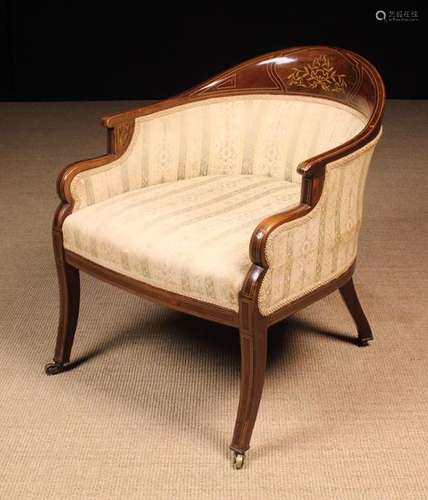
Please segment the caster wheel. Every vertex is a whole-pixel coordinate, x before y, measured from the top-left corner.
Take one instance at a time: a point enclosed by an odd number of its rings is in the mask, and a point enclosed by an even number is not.
[[[64,371],[64,365],[59,363],[54,362],[46,364],[45,367],[45,373],[48,375],[55,375]]]
[[[239,470],[243,468],[245,461],[245,455],[240,453],[234,452],[233,453],[233,460],[232,464],[234,469],[237,470]]]
[[[368,339],[358,339],[358,346],[361,347],[365,347],[370,345]]]

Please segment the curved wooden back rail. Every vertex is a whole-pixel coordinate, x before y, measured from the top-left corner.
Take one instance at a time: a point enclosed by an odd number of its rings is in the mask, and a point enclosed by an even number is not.
[[[305,96],[328,99],[352,107],[367,117],[367,125],[358,135],[339,147],[305,161],[296,167],[303,177],[302,203],[313,204],[319,197],[322,182],[312,180],[316,177],[322,177],[325,164],[346,155],[364,145],[376,136],[380,127],[384,104],[385,93],[382,80],[376,69],[364,58],[347,50],[320,46],[307,46],[277,51],[252,59],[215,76],[203,83],[176,96],[148,106],[106,116],[101,120],[108,130],[108,154],[94,159],[77,162],[66,167],[61,173],[58,180],[58,193],[63,202],[72,206],[73,200],[70,191],[70,184],[76,174],[85,170],[106,164],[120,157],[126,149],[132,137],[136,118],[195,101],[226,96],[250,94],[268,94]],[[254,261],[258,263],[257,248],[251,251]],[[61,226],[63,219],[58,221],[57,227]],[[71,209],[64,213],[69,214]]]
[[[249,444],[256,417],[263,384],[267,344],[267,329],[269,325],[281,320],[297,310],[339,288],[357,326],[360,342],[363,346],[373,337],[351,282],[355,262],[341,275],[267,316],[261,316],[258,305],[258,294],[268,266],[265,255],[265,248],[269,235],[279,226],[308,214],[318,203],[323,189],[326,165],[350,154],[372,141],[380,131],[385,95],[382,79],[374,67],[362,57],[347,50],[320,46],[309,46],[277,51],[247,61],[217,75],[203,83],[174,97],[152,105],[106,116],[102,121],[108,130],[108,153],[103,156],[69,165],[60,174],[57,185],[61,203],[54,217],[53,234],[61,297],[60,321],[54,363],[46,367],[49,374],[61,372],[69,360],[79,306],[79,268],[101,279],[178,310],[230,325],[239,327],[241,343],[241,396],[231,449],[235,452],[235,465],[239,468]],[[74,202],[70,188],[73,178],[80,172],[107,164],[119,158],[126,150],[133,135],[136,118],[201,100],[245,94],[269,94],[312,97],[334,101],[357,110],[367,119],[366,126],[355,136],[342,145],[306,160],[295,167],[302,176],[301,203],[293,209],[268,217],[260,223],[253,233],[249,249],[252,266],[247,275],[239,297],[239,315],[234,311],[155,288],[97,265],[64,249],[61,230],[64,220],[72,211]]]

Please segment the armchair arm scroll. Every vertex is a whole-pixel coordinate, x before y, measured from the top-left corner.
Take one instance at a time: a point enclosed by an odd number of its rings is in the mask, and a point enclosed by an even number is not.
[[[250,244],[250,257],[253,263],[262,267],[268,267],[265,257],[265,250],[267,241],[271,232],[279,226],[304,216],[313,209],[318,202],[322,194],[326,170],[326,166],[334,162],[345,158],[352,153],[364,147],[381,135],[380,115],[376,117],[376,124],[369,123],[363,131],[351,140],[335,148],[304,161],[298,165],[297,170],[303,177],[302,182],[302,191],[300,204],[287,211],[271,216],[265,219],[258,225],[253,234]]]
[[[96,169],[101,166],[109,164],[117,158],[115,154],[108,154],[97,157],[72,163],[63,168],[57,179],[57,191],[58,195],[63,202],[68,204],[73,205],[75,201],[71,192],[71,184],[76,175],[83,171]]]
[[[250,246],[250,255],[253,263],[264,268],[265,272],[258,299],[259,308],[262,315],[268,315],[296,299],[345,272],[353,263],[356,257],[359,231],[362,217],[362,206],[365,181],[372,154],[381,134],[380,130],[375,138],[361,147],[335,160],[326,163],[322,169],[317,168],[313,177],[304,176],[308,184],[302,186],[302,201],[300,205],[286,212],[265,219],[254,231]]]
[[[71,206],[71,210],[75,209],[75,204],[81,201],[73,191],[73,186],[76,176],[85,172],[85,176],[96,174],[102,166],[105,170],[108,165],[111,165],[124,154],[132,138],[134,127],[134,121],[125,121],[108,129],[108,153],[104,155],[97,157],[72,163],[66,166],[60,173],[57,179],[57,191],[60,198],[63,202]]]
[[[173,98],[140,108],[107,116],[102,119],[102,123],[108,130],[108,154],[101,157],[73,164],[64,169],[58,181],[58,191],[62,200],[70,205],[70,211],[75,211],[129,191],[151,185],[186,178],[182,161],[176,143],[180,120],[176,118],[181,104],[187,102],[186,98]],[[168,116],[168,133],[166,133],[161,111],[166,111]]]

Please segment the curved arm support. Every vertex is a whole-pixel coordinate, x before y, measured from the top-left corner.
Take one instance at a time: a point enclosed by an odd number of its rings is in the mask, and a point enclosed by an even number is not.
[[[326,165],[324,179],[315,190],[308,187],[309,203],[303,203],[288,212],[271,217],[262,222],[254,232],[251,242],[251,257],[254,263],[264,268],[265,272],[258,297],[259,308],[262,315],[270,315],[280,308],[339,276],[349,268],[355,260],[357,252],[358,238],[362,217],[363,197],[366,177],[373,152],[381,134],[379,133],[371,142],[347,155]]]
[[[94,169],[109,164],[118,158],[118,156],[114,154],[108,154],[85,160],[83,160],[67,165],[60,173],[57,180],[57,192],[61,200],[66,203],[73,205],[74,201],[70,188],[73,180],[77,174],[87,170]]]
[[[376,119],[376,125],[367,126],[363,131],[351,140],[331,150],[311,158],[299,164],[297,171],[303,176],[302,183],[301,203],[297,206],[284,212],[270,216],[263,220],[257,227],[253,233],[250,245],[250,257],[253,263],[266,268],[268,267],[265,257],[265,250],[267,241],[271,233],[280,226],[306,215],[315,207],[322,195],[326,170],[326,166],[334,162],[344,159],[365,146],[375,139],[379,134],[381,129],[380,120],[381,114]]]
[[[134,130],[134,121],[125,121],[108,129],[108,153],[104,155],[97,157],[72,163],[63,168],[57,179],[57,193],[64,205],[58,213],[61,213],[61,217],[55,217],[54,224],[56,227],[60,228],[65,217],[73,211],[76,200],[72,192],[72,185],[75,178],[80,173],[90,170],[92,170],[95,174],[100,167],[104,167],[118,160],[125,152],[132,138]]]

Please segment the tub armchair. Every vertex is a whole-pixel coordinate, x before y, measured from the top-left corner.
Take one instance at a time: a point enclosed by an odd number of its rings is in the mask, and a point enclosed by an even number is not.
[[[358,345],[366,345],[374,337],[360,304],[352,280],[357,253],[358,237],[362,218],[364,185],[371,158],[380,136],[385,91],[379,73],[367,60],[347,50],[315,46],[282,50],[247,61],[175,97],[144,107],[103,118],[108,134],[108,153],[101,157],[72,164],[64,169],[57,180],[61,203],[54,217],[53,238],[60,292],[60,317],[54,361],[46,366],[47,374],[56,374],[67,368],[78,318],[80,292],[79,270],[170,308],[238,328],[241,348],[241,381],[239,405],[231,447],[235,468],[241,468],[248,449],[262,393],[266,361],[268,327],[338,288],[356,324]]]

